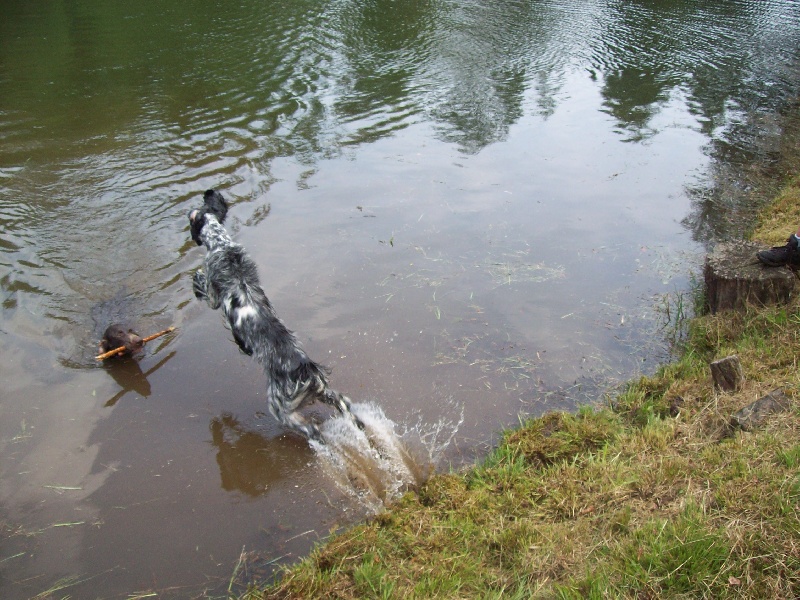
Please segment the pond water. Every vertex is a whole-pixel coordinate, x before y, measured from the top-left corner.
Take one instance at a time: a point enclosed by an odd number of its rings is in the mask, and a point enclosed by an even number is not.
[[[283,430],[266,412],[263,372],[233,342],[219,315],[192,297],[191,276],[205,253],[189,240],[187,214],[208,187],[220,189],[232,203],[228,228],[258,264],[262,283],[275,308],[312,357],[332,368],[331,384],[360,404],[378,407],[401,433],[423,441],[438,469],[456,468],[482,456],[519,417],[603,400],[603,392],[667,359],[670,333],[690,304],[689,279],[706,245],[736,220],[714,201],[712,174],[719,159],[740,168],[775,151],[782,108],[796,100],[800,5],[792,1],[515,1],[492,3],[463,0],[284,2],[257,0],[123,3],[82,0],[36,3],[6,0],[0,25],[0,386],[0,597],[195,597],[221,595],[302,556],[330,531],[375,510],[347,493],[307,441]],[[148,344],[141,357],[98,364],[93,358],[104,327],[115,320],[129,323],[144,335],[175,325],[177,332]]]

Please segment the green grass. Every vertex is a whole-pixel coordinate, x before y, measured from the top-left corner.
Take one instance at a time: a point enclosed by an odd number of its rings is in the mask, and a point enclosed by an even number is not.
[[[497,449],[469,472],[434,475],[417,493],[410,493],[370,521],[330,538],[300,563],[287,569],[275,584],[249,590],[243,598],[631,598],[800,598],[800,412],[796,397],[800,388],[800,302],[788,306],[749,310],[742,314],[705,315],[687,321],[680,358],[649,376],[630,383],[612,401],[574,413],[550,413],[505,433]],[[793,399],[791,411],[774,416],[752,434],[732,429],[729,415],[779,386]],[[739,355],[745,371],[746,385],[736,394],[718,394],[711,385],[708,362],[731,354]],[[800,181],[794,180],[779,198],[780,220],[764,217],[755,234],[772,241],[780,236],[764,227],[784,225],[789,210],[800,210]],[[790,217],[800,224],[800,211]]]
[[[800,596],[800,418],[797,411],[774,418],[766,428],[754,434],[719,435],[718,429],[707,424],[726,401],[709,397],[686,407],[676,419],[650,410],[646,422],[630,421],[628,412],[583,409],[578,415],[552,413],[508,433],[499,448],[479,466],[466,473],[434,476],[418,494],[405,496],[395,507],[360,526],[329,540],[302,563],[287,571],[275,586],[251,591],[250,598],[489,598],[494,597],[619,598],[788,598]],[[649,379],[632,386],[627,395],[641,399],[639,407],[658,404]]]

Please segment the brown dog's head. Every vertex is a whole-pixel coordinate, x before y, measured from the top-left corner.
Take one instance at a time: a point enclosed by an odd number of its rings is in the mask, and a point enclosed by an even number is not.
[[[131,329],[126,329],[123,325],[117,324],[112,324],[106,329],[100,344],[100,351],[107,352],[116,348],[123,346],[125,347],[125,353],[133,354],[141,350],[144,345],[143,339]]]

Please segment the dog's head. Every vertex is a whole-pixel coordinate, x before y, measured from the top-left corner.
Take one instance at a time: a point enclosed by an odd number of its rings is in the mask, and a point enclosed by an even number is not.
[[[228,208],[227,202],[221,194],[215,190],[209,188],[204,195],[204,204],[202,208],[191,210],[188,216],[190,223],[191,238],[199,245],[203,245],[199,236],[206,222],[206,216],[210,214],[214,216],[221,225],[224,221]]]
[[[100,351],[105,352],[123,346],[125,347],[125,351],[132,354],[141,350],[144,345],[144,340],[136,333],[131,329],[126,329],[123,325],[117,324],[112,324],[105,330],[102,341],[100,343]]]

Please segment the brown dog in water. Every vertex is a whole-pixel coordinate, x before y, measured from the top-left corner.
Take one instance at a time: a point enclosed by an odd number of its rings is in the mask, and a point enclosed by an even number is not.
[[[144,340],[136,333],[131,329],[127,329],[123,326],[119,324],[112,324],[107,328],[99,345],[100,352],[104,353],[119,347],[124,346],[126,350],[119,355],[128,354],[133,354],[140,351],[144,345]]]

